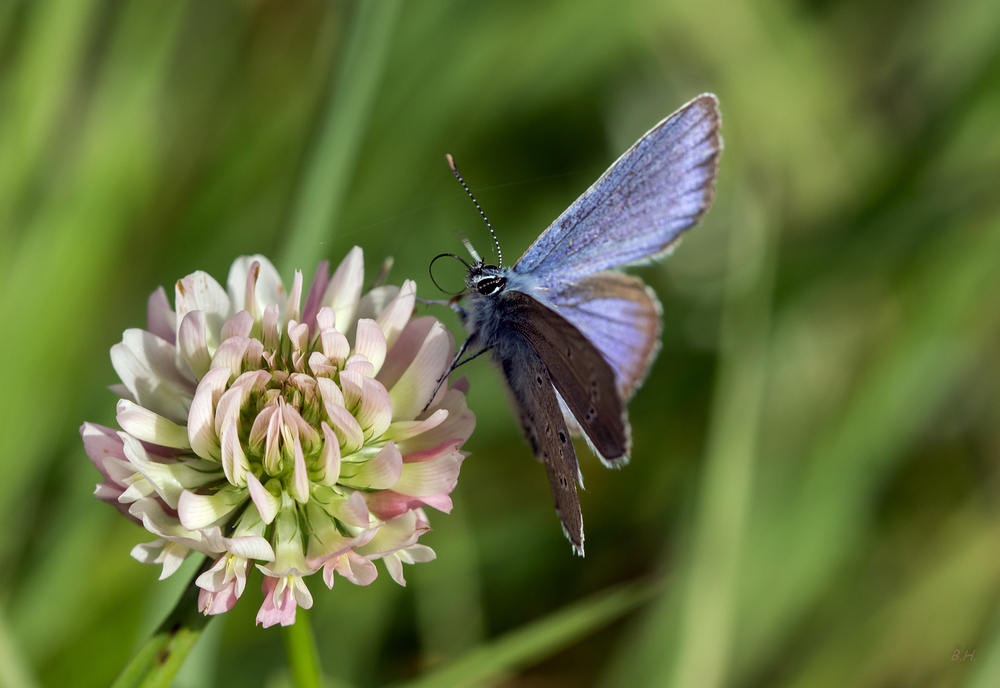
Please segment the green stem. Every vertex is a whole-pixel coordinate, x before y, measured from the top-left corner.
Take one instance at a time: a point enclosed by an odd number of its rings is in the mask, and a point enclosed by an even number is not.
[[[286,649],[294,680],[297,688],[319,688],[323,685],[315,640],[306,610],[301,608],[297,610],[295,623],[283,629],[284,633]]]
[[[311,269],[326,252],[323,241],[330,238],[344,198],[348,189],[383,71],[401,4],[400,0],[380,0],[357,3],[345,51],[337,72],[336,87],[331,89],[325,117],[314,149],[308,160],[293,208],[289,235],[279,262],[279,270],[286,276],[296,269],[301,269],[308,275]]]
[[[184,660],[212,618],[199,613],[198,600],[200,590],[194,582],[212,561],[208,561],[194,575],[171,613],[150,638],[146,641],[137,654],[116,680],[111,688],[168,688],[173,678],[182,666]]]

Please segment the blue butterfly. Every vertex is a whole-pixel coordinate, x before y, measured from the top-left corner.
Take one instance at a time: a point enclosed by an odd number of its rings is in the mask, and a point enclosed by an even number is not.
[[[513,267],[504,267],[495,233],[497,265],[487,265],[465,241],[474,261],[471,265],[453,254],[441,254],[461,259],[467,266],[466,290],[450,301],[469,333],[442,381],[457,367],[488,351],[502,371],[526,438],[537,458],[544,463],[562,528],[577,554],[584,554],[583,520],[575,483],[584,484],[570,437],[581,434],[607,467],[619,468],[629,461],[632,438],[625,405],[647,375],[660,346],[661,307],[653,291],[639,279],[614,270],[619,267],[662,258],[674,248],[683,232],[696,224],[711,206],[722,144],[717,97],[703,93],[657,124],[631,147],[602,176],[537,238]],[[472,196],[449,155],[453,173]]]

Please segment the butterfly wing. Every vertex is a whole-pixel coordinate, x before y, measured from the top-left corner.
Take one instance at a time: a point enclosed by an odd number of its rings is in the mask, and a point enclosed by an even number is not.
[[[613,464],[627,461],[631,443],[630,432],[623,401],[616,390],[615,372],[593,343],[562,315],[523,292],[509,289],[504,295],[506,317],[510,327],[522,337],[541,361],[561,399],[595,451],[605,463]]]
[[[613,369],[620,398],[626,402],[645,379],[659,350],[662,327],[662,308],[653,291],[638,278],[614,271],[606,271],[548,289],[539,291],[539,297],[580,331],[600,352]]]
[[[564,532],[578,555],[584,555],[584,536],[582,514],[576,487],[579,471],[574,449],[554,390],[551,376],[537,356],[525,356],[522,361],[509,358],[500,362],[516,406],[523,431],[535,455],[545,466],[556,509]]]
[[[624,154],[532,244],[514,267],[515,272],[530,273],[542,288],[573,281],[600,271],[653,258],[668,251],[681,233],[698,222],[711,205],[722,142],[719,130],[721,120],[717,97],[703,93],[651,129]]]

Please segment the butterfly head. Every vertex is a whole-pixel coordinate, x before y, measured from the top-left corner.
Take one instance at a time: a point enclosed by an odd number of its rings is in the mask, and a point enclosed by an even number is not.
[[[494,265],[485,265],[484,261],[480,260],[471,265],[466,277],[466,284],[469,290],[483,296],[495,296],[505,289],[507,283],[506,270]]]

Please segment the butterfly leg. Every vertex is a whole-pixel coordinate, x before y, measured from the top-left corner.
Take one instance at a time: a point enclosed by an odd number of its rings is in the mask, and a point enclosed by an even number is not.
[[[435,388],[423,410],[425,411],[429,407],[430,403],[436,396],[440,388],[455,369],[467,363],[490,350],[493,347],[485,347],[474,353],[468,356],[465,360],[461,360],[463,356],[475,338],[475,335],[469,335],[463,342],[448,368],[438,380]]]

